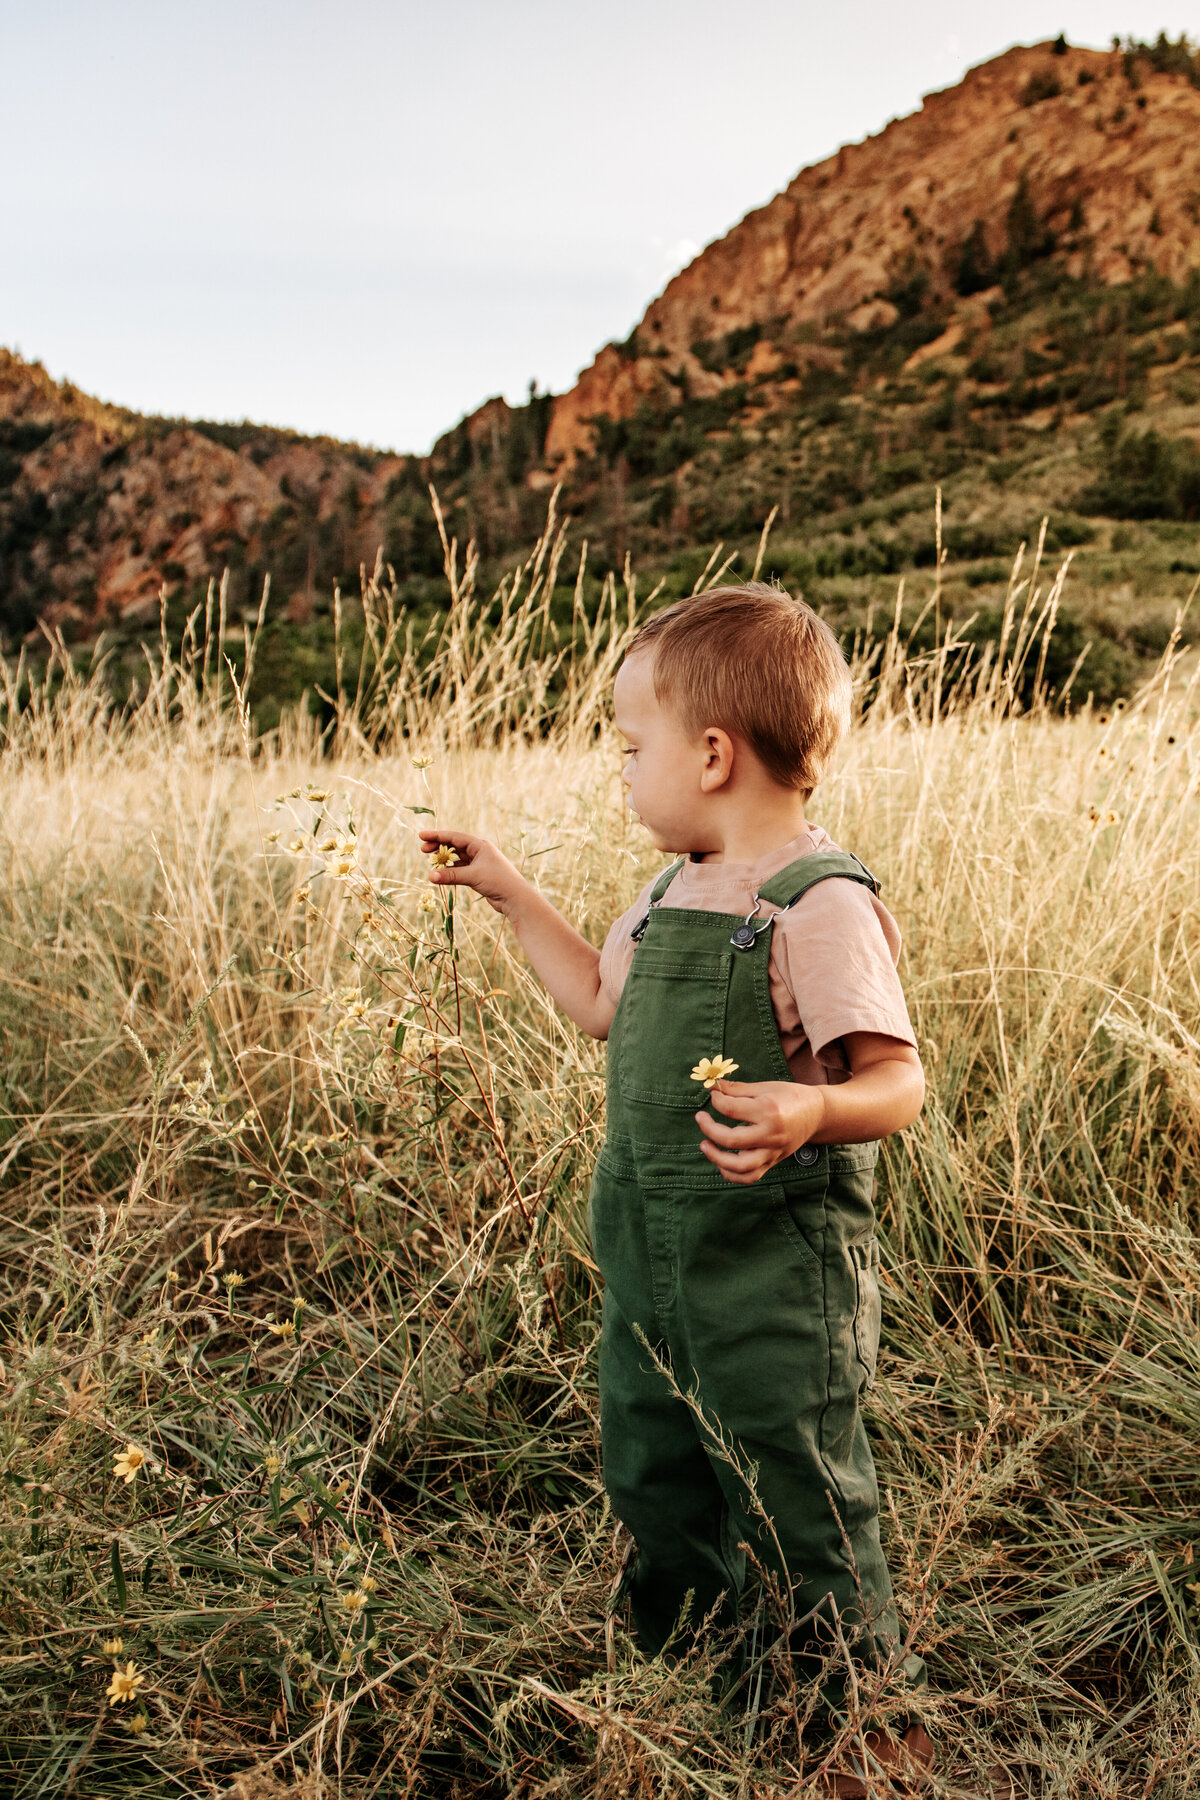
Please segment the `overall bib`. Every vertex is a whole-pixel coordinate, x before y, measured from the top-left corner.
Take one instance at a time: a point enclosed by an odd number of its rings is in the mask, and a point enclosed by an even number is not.
[[[873,1193],[878,1144],[804,1146],[750,1187],[731,1184],[702,1154],[695,1116],[707,1095],[689,1072],[702,1057],[732,1056],[738,1081],[792,1080],[770,1001],[768,965],[773,915],[766,920],[661,905],[679,862],[658,879],[608,1039],[607,1132],[592,1184],[588,1213],[595,1256],[604,1277],[600,1378],[603,1473],[612,1508],[636,1540],[637,1562],[628,1584],[637,1636],[651,1654],[685,1647],[690,1629],[717,1605],[717,1625],[733,1623],[746,1569],[745,1543],[790,1599],[792,1650],[802,1672],[815,1672],[831,1647],[834,1612],[857,1657],[878,1664],[894,1656],[898,1627],[878,1530],[878,1489],[858,1398],[876,1370],[880,1315]],[[840,876],[878,888],[864,865],[841,851],[805,855],[761,886],[759,898],[786,909],[818,881]],[[634,1329],[638,1328],[702,1415],[674,1392]],[[903,1664],[906,1681],[920,1683],[924,1665],[914,1656]],[[827,1700],[841,1697],[836,1671],[826,1681]]]

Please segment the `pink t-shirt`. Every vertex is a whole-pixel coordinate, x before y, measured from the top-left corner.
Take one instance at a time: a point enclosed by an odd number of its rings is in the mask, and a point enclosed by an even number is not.
[[[917,1046],[896,969],[901,939],[894,919],[866,885],[837,877],[817,883],[786,913],[764,900],[757,918],[779,915],[772,932],[768,975],[771,998],[786,1058],[796,1080],[813,1085],[845,1081],[850,1073],[841,1040],[849,1032],[866,1031],[887,1035]],[[663,907],[749,914],[758,886],[788,865],[809,853],[837,848],[822,827],[810,824],[801,835],[753,863],[685,862],[663,897]],[[616,1005],[636,950],[629,932],[647,910],[653,879],[609,931],[600,956],[601,987]]]

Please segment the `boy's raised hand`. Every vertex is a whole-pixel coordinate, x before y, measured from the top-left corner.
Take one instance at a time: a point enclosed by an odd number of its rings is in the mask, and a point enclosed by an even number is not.
[[[517,896],[529,885],[514,864],[490,841],[460,830],[421,826],[419,833],[422,851],[435,859],[430,872],[430,882],[442,886],[466,886],[477,892],[497,911],[506,915],[510,914]],[[454,861],[447,860],[444,854],[447,850],[454,853]],[[443,853],[443,860],[438,860],[439,851]]]
[[[701,1151],[733,1183],[747,1186],[758,1181],[769,1169],[805,1144],[824,1120],[824,1089],[795,1082],[773,1081],[746,1083],[721,1079],[711,1090],[712,1105],[740,1124],[726,1125],[704,1110],[695,1114],[702,1133]]]
[[[509,920],[532,966],[552,997],[583,1030],[598,1038],[606,1038],[616,1005],[600,986],[598,950],[577,931],[503,853],[488,840],[456,829],[422,826],[419,832],[421,849],[434,860],[429,879],[438,886],[470,887]]]

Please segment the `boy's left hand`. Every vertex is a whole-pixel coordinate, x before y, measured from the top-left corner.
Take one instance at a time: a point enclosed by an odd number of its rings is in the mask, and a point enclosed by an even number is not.
[[[710,1090],[713,1106],[740,1124],[726,1125],[704,1110],[695,1115],[703,1135],[701,1152],[724,1173],[728,1181],[744,1185],[754,1184],[769,1169],[801,1147],[820,1129],[825,1113],[824,1088],[783,1081],[749,1083],[721,1080]]]

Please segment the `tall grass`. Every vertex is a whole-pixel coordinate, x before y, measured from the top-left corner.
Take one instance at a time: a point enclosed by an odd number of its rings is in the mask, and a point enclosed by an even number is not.
[[[473,557],[447,541],[447,614],[419,638],[379,572],[366,583],[364,656],[341,671],[326,733],[303,714],[256,740],[219,593],[175,654],[159,645],[136,705],[114,708],[100,667],[79,676],[64,653],[41,684],[11,667],[0,707],[0,1145],[4,1488],[0,1508],[0,1787],[16,1795],[762,1795],[805,1791],[842,1750],[806,1727],[807,1702],[766,1654],[744,1712],[715,1706],[702,1662],[672,1670],[640,1659],[610,1601],[623,1547],[604,1502],[597,1457],[597,1281],[583,1220],[588,1173],[602,1130],[602,1051],[553,1011],[491,911],[428,891],[414,833],[427,813],[492,832],[595,939],[655,863],[622,809],[606,693],[640,608],[633,578],[607,585],[600,615],[555,627],[567,542],[555,525],[494,597],[475,594]],[[932,1665],[930,1716],[949,1782],[1005,1762],[1020,1794],[1191,1795],[1199,1752],[1200,1487],[1200,750],[1196,691],[1172,649],[1133,703],[1105,717],[1085,702],[1086,664],[1068,717],[1041,693],[1021,712],[1062,588],[1034,560],[1014,568],[1005,640],[990,661],[967,661],[951,620],[932,655],[910,658],[906,637],[938,578],[854,655],[862,718],[813,815],[875,867],[906,936],[903,972],[930,1079],[925,1114],[886,1148],[880,1198],[885,1254],[884,1355],[870,1410],[901,1607]],[[129,1449],[145,1458],[129,1482],[112,1472]],[[133,1694],[105,1699],[118,1665]],[[747,1628],[770,1645],[769,1606]]]

